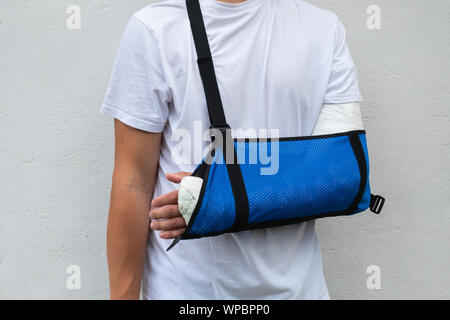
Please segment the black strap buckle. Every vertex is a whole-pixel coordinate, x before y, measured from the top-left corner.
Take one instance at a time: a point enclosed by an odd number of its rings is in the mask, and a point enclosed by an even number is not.
[[[376,214],[380,214],[385,202],[385,198],[381,196],[377,195],[371,195],[370,204],[370,210]]]
[[[211,138],[211,142],[212,140],[214,143],[215,137],[215,130],[221,131],[222,137],[226,137],[228,133],[229,135],[230,133],[231,127],[227,124],[224,126],[215,126],[211,125],[209,129]]]

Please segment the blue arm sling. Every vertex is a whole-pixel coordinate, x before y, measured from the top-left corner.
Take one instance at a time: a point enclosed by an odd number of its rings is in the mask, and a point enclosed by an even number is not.
[[[213,62],[200,7],[198,0],[185,0],[198,58],[198,64],[206,97],[211,126],[212,147],[209,154],[197,167],[192,175],[203,178],[203,182],[198,202],[183,234],[174,240],[168,250],[181,240],[215,236],[226,233],[293,224],[324,217],[352,215],[369,209],[373,212],[379,214],[384,204],[385,198],[371,194],[369,180],[369,162],[365,131],[361,130],[324,135],[280,138],[276,139],[232,139],[230,127],[226,121],[215,74]],[[249,162],[250,156],[261,149],[278,151],[278,166],[276,174],[262,174],[267,165],[257,158]]]

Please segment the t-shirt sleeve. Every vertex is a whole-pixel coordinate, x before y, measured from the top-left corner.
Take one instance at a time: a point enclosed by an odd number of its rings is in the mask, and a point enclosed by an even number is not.
[[[328,84],[324,102],[329,104],[355,102],[362,101],[362,97],[359,90],[357,75],[357,71],[348,47],[346,40],[345,28],[338,18],[334,34],[334,53],[330,77]]]
[[[141,20],[133,16],[127,25],[117,54],[108,88],[100,112],[113,117],[132,127],[150,132],[162,132],[168,116],[168,110],[169,92],[164,73],[158,42],[153,33]]]

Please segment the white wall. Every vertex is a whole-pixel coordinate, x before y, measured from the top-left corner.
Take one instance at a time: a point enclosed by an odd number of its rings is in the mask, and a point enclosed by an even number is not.
[[[105,248],[105,232],[113,151],[112,121],[98,114],[120,37],[130,15],[151,1],[90,0],[0,0],[0,298],[21,298],[102,299],[108,296]],[[361,90],[365,99],[363,108],[371,155],[373,190],[389,198],[384,211],[379,217],[369,213],[350,218],[337,218],[319,222],[319,235],[324,255],[325,270],[330,292],[334,298],[450,298],[450,151],[449,106],[450,7],[447,0],[333,0],[310,0],[315,4],[336,12],[347,28],[349,45],[358,69]],[[69,290],[66,286],[66,267],[77,264],[81,269],[81,290]],[[381,30],[369,30],[366,25],[367,9],[371,4],[381,7]],[[376,264],[381,270],[382,290],[368,290],[366,268]],[[81,30],[69,30],[66,26],[68,5],[78,5],[81,9]]]

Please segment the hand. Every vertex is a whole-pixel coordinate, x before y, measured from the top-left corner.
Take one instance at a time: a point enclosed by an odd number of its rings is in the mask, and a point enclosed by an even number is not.
[[[173,191],[153,199],[152,204],[153,208],[150,212],[150,219],[155,220],[150,222],[150,228],[155,231],[160,231],[159,236],[163,239],[174,239],[183,233],[187,227],[184,219],[178,209],[178,190]],[[185,172],[180,172],[176,173],[171,173],[166,175],[168,180],[175,183],[180,183],[183,177],[192,175],[191,173]]]

